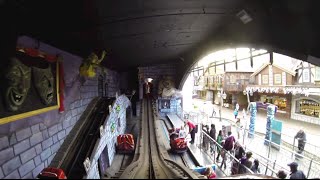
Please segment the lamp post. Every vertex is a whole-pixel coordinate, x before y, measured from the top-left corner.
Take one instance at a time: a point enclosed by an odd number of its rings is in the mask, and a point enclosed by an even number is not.
[[[219,111],[220,117],[220,121],[222,121],[221,116],[222,107],[223,103],[223,99],[226,99],[227,95],[226,94],[223,90],[222,88],[220,91],[220,92],[217,93],[217,95],[220,99],[220,107]]]
[[[250,93],[250,96],[253,96],[253,91],[248,90],[250,91],[246,91],[246,89],[244,89],[243,92],[243,94],[247,96],[247,101],[248,105],[247,108],[247,112],[249,112],[250,100],[249,95]]]

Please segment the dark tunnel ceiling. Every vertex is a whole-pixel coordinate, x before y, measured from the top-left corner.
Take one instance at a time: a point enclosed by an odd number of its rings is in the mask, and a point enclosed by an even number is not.
[[[180,61],[182,56],[209,39],[219,35],[224,26],[228,26],[231,22],[240,21],[235,15],[241,10],[245,9],[252,14],[255,22],[259,16],[267,22],[278,20],[271,23],[286,24],[295,23],[295,19],[291,19],[293,14],[297,16],[309,14],[303,4],[295,3],[292,7],[288,5],[290,1],[256,1],[234,0],[113,0],[94,0],[76,1],[72,0],[56,1],[23,1],[9,1],[15,9],[17,21],[17,28],[20,34],[28,35],[54,46],[85,58],[92,50],[101,49],[108,49],[109,57],[105,60],[104,65],[110,68],[119,69],[164,62]],[[287,34],[284,28],[280,29],[280,33]],[[309,34],[303,29],[297,33]],[[314,38],[313,34],[309,35],[310,39]],[[310,45],[307,41],[305,44]]]

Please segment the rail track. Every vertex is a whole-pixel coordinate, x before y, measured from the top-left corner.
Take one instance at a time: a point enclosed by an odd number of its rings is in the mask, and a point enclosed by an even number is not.
[[[124,170],[119,178],[128,179],[170,179],[174,178],[183,179],[198,179],[198,176],[196,174],[186,167],[181,165],[170,159],[167,159],[163,157],[158,141],[159,137],[158,127],[156,125],[156,121],[155,115],[157,112],[155,103],[154,99],[150,98],[143,99],[142,106],[142,115],[139,140],[138,139],[136,151],[133,159],[137,160],[132,163]]]
[[[81,179],[87,174],[84,168],[83,163],[86,157],[90,157],[95,145],[96,141],[99,137],[99,128],[103,123],[109,113],[108,109],[108,105],[112,104],[114,99],[101,98],[97,103],[97,104],[90,115],[86,122],[82,128],[81,133],[76,137],[73,138],[77,139],[71,143],[72,148],[65,157],[59,168],[62,168],[65,172],[66,176],[70,179]]]

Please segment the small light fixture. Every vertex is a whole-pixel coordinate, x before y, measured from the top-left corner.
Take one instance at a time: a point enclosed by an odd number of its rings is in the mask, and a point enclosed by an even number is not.
[[[147,78],[147,80],[150,84],[151,83],[153,79],[151,78]]]
[[[224,92],[222,96],[223,99],[226,99],[227,96],[225,92]]]
[[[245,24],[250,23],[248,22],[252,21],[252,19],[248,13],[244,10],[241,10],[240,12],[235,15],[240,18],[241,21]]]

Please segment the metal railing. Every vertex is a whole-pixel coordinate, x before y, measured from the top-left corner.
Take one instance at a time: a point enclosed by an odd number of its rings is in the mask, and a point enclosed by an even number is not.
[[[294,150],[282,145],[279,145],[269,140],[266,140],[265,137],[256,133],[255,134],[251,134],[248,129],[239,127],[243,133],[241,139],[247,150],[251,151],[255,154],[262,157],[267,157],[264,162],[267,162],[266,173],[270,170],[274,173],[279,171],[280,169],[289,172],[289,167],[286,165],[294,161],[300,164],[298,168],[304,172],[308,178],[316,178],[320,177],[320,162],[316,161],[314,158],[310,158],[303,155],[304,154],[299,154]],[[232,125],[236,127],[236,125],[233,121],[228,119],[223,119],[227,121]],[[253,138],[249,138],[249,134],[253,135]],[[275,168],[270,168],[269,165],[273,166]],[[273,162],[272,164],[269,162]]]
[[[200,132],[200,143],[199,145],[200,149],[209,155],[209,156],[214,163],[219,167],[220,171],[224,173],[224,175],[228,176],[238,174],[238,172],[234,173],[232,172],[232,168],[236,168],[238,171],[240,168],[240,167],[246,170],[246,173],[253,174],[254,174],[252,170],[242,164],[241,164],[240,160],[235,157],[234,153],[230,153],[232,152],[226,150],[205,132],[201,129]],[[202,149],[203,143],[203,139],[204,135],[209,141],[207,142],[210,150],[210,146],[213,146],[214,149],[212,157],[208,152],[206,150]],[[219,165],[217,161],[216,162],[216,158],[218,154],[219,148],[221,153],[221,151],[224,151],[225,155],[224,159],[222,156],[222,160]]]
[[[240,128],[241,136],[239,140],[243,145],[246,151],[251,151],[254,157],[259,160],[260,164],[260,173],[266,175],[276,177],[277,172],[280,170],[284,170],[288,175],[290,171],[288,164],[294,161],[299,164],[298,169],[302,170],[308,178],[320,178],[320,163],[317,158],[311,158],[307,157],[302,154],[298,154],[295,150],[296,146],[288,147],[283,145],[279,145],[271,141],[265,139],[265,137],[256,133],[253,134],[253,138],[248,138],[250,133],[246,126],[250,126],[247,124],[242,128]],[[206,118],[201,117],[201,113],[191,113],[184,112],[184,114],[189,114],[189,119],[197,123],[201,132],[200,137],[200,147],[202,147],[203,136],[207,136],[211,143],[213,142],[215,145],[221,148],[212,138],[201,129],[201,123],[205,122]],[[228,122],[232,127],[236,127],[236,124],[231,120],[223,118],[223,120]],[[231,167],[224,170],[226,175],[231,175]],[[215,164],[216,162],[216,148],[212,159]],[[229,153],[226,154],[235,161],[237,161],[233,155]],[[232,162],[228,164],[231,166]],[[217,119],[219,117],[214,117]]]

